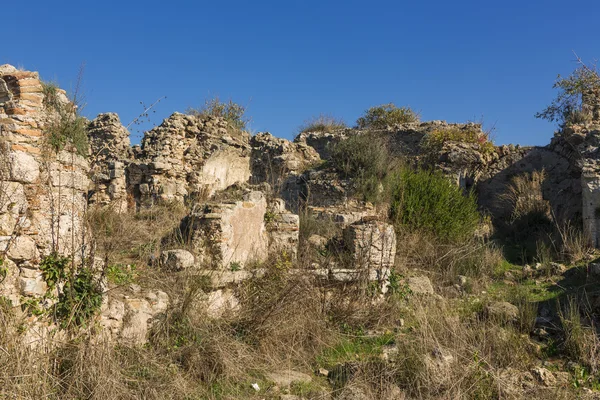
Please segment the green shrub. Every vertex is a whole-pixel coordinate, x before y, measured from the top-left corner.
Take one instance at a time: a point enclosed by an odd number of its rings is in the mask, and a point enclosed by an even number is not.
[[[58,301],[55,306],[55,315],[60,324],[61,328],[78,327],[85,326],[93,316],[99,312],[102,304],[102,290],[91,268],[83,267],[76,272],[71,278],[65,282],[63,289],[60,293]]]
[[[54,306],[54,316],[62,329],[84,326],[100,309],[102,302],[102,289],[98,280],[90,267],[82,266],[77,270],[69,268],[72,260],[56,253],[52,253],[41,260],[40,265],[44,279],[50,289],[58,288],[58,300]],[[53,296],[49,290],[44,297]]]
[[[354,186],[354,194],[367,201],[376,202],[380,199],[382,192],[382,183],[391,171],[399,165],[399,160],[390,154],[386,140],[379,135],[372,133],[365,133],[367,134],[356,135],[349,138],[338,143],[331,148],[331,161],[335,168],[347,178],[352,179]]]
[[[431,171],[403,169],[395,175],[395,182],[391,188],[392,192],[391,217],[396,224],[406,226],[411,229],[422,230],[435,234],[439,239],[446,241],[461,241],[472,236],[480,221],[480,215],[478,211],[475,196],[471,193],[464,195],[462,189],[452,183],[440,173]]]
[[[109,281],[117,285],[123,285],[131,283],[135,281],[137,276],[136,265],[110,264],[106,269],[105,273],[108,280]]]
[[[299,128],[299,133],[312,132],[332,132],[347,128],[347,126],[343,120],[337,119],[330,115],[320,114],[319,116],[311,118],[303,123]]]
[[[40,263],[40,270],[42,271],[42,275],[50,290],[53,290],[57,284],[65,280],[66,276],[67,268],[69,266],[70,262],[69,258],[63,256],[56,253],[51,253],[51,254],[43,258]]]
[[[191,108],[187,110],[187,114],[203,117],[212,116],[222,118],[228,122],[232,127],[241,130],[245,130],[249,121],[249,119],[245,117],[246,107],[232,101],[231,98],[228,102],[223,102],[217,97],[210,100],[206,100],[204,106],[198,109]]]
[[[390,103],[369,108],[362,117],[358,118],[357,123],[357,127],[360,129],[384,129],[395,126],[395,125],[419,121],[419,115],[410,108],[408,107],[398,107],[391,103]]]
[[[79,107],[74,101],[64,102],[59,97],[59,89],[55,84],[49,83],[42,83],[44,98],[43,102],[47,112],[49,122],[46,128],[46,142],[53,151],[58,152],[62,150],[67,146],[72,146],[79,155],[86,157],[88,154],[89,146],[87,130],[87,120],[83,117],[79,115]]]

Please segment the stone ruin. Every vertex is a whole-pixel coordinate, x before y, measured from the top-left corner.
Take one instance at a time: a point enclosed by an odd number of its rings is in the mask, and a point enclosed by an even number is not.
[[[156,261],[169,271],[189,271],[209,277],[211,288],[207,294],[207,310],[212,317],[237,306],[234,285],[265,272],[249,267],[283,254],[289,261],[297,257],[300,226],[299,209],[307,210],[316,218],[331,220],[341,228],[344,248],[354,268],[340,268],[334,263],[310,266],[309,273],[325,281],[346,284],[362,279],[378,282],[383,291],[395,260],[396,238],[394,228],[381,220],[374,206],[351,199],[349,183],[327,165],[330,145],[362,132],[350,128],[331,133],[307,132],[299,135],[293,142],[264,133],[253,136],[230,126],[224,118],[193,116],[176,113],[145,134],[140,146],[131,146],[128,130],[114,113],[101,114],[88,125],[90,149],[87,160],[70,148],[54,154],[45,147],[43,139],[49,113],[44,104],[44,88],[37,73],[0,66],[0,254],[4,256],[5,275],[0,284],[0,294],[17,306],[48,291],[39,266],[40,260],[54,250],[66,255],[89,253],[83,217],[87,207],[116,207],[122,212],[134,212],[157,203],[175,201],[192,205],[190,214],[181,221],[180,232],[186,248],[165,250]],[[427,158],[464,188],[476,190],[481,208],[500,217],[507,209],[498,199],[509,185],[511,177],[521,173],[544,170],[548,176],[542,191],[557,216],[574,222],[580,217],[595,246],[600,246],[600,165],[598,154],[600,143],[600,107],[597,95],[585,100],[591,123],[567,127],[545,147],[502,146],[484,155],[473,145],[449,142],[436,154],[425,154],[422,144],[425,136],[436,129],[482,129],[476,124],[450,124],[440,121],[406,124],[384,132],[394,153],[417,163]],[[100,323],[111,337],[142,344],[153,318],[166,310],[170,300],[162,290],[145,290],[133,284],[128,292],[105,296]],[[49,329],[32,317],[29,341]],[[315,243],[325,243],[331,238],[315,238]]]

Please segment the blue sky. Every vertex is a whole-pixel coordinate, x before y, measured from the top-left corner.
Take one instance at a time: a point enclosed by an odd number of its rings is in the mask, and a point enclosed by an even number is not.
[[[554,124],[534,119],[534,114],[550,102],[554,95],[552,85],[558,73],[567,74],[575,67],[573,50],[587,62],[600,56],[600,43],[596,21],[600,20],[600,1],[583,0],[574,5],[563,0],[497,1],[275,1],[55,1],[28,0],[27,6],[2,7],[3,43],[0,61],[40,72],[43,79],[54,81],[67,90],[74,88],[81,63],[85,63],[82,90],[86,97],[85,115],[92,117],[101,112],[117,112],[126,125],[142,111],[141,102],[149,104],[166,95],[150,118],[155,125],[172,113],[203,104],[205,99],[216,95],[247,105],[253,131],[268,131],[279,137],[292,138],[301,122],[320,113],[332,114],[352,124],[368,106],[391,102],[417,109],[424,120],[441,119],[456,122],[482,119],[488,128],[494,126],[497,143],[547,144],[554,133]],[[140,135],[137,131],[147,126],[131,128],[134,142]]]

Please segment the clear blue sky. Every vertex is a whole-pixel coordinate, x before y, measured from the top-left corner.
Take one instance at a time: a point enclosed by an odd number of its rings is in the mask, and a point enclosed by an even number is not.
[[[352,124],[368,106],[390,102],[420,110],[423,120],[440,119],[457,122],[482,119],[488,127],[495,124],[497,143],[547,144],[552,136],[554,125],[533,118],[555,95],[551,87],[558,73],[567,74],[575,67],[572,49],[588,61],[600,56],[600,1],[584,0],[573,3],[562,0],[478,1],[248,1],[49,1],[31,0],[23,4],[1,7],[3,42],[0,61],[40,72],[44,79],[58,82],[63,88],[72,89],[82,62],[86,64],[83,86],[87,104],[85,114],[92,118],[99,112],[118,112],[125,125],[142,111],[140,102],[150,103],[165,95],[151,119],[156,124],[173,112],[203,104],[205,98],[215,95],[248,105],[252,131],[268,131],[279,137],[292,138],[303,120],[320,113],[334,114]]]

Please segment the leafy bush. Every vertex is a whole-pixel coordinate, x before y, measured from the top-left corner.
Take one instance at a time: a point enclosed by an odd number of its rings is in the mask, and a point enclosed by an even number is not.
[[[60,326],[64,329],[74,326],[75,327],[85,326],[93,316],[99,312],[102,304],[102,289],[91,268],[83,267],[76,272],[71,278],[65,282],[62,291],[60,292],[58,301],[55,306],[55,316],[60,322]]]
[[[246,129],[249,119],[245,117],[246,107],[232,101],[231,98],[228,102],[223,102],[217,97],[210,100],[206,100],[204,106],[199,109],[195,109],[191,108],[187,110],[187,114],[203,117],[212,116],[222,118],[228,122],[233,127],[240,130]]]
[[[395,183],[392,189],[391,217],[397,225],[406,226],[411,229],[422,230],[435,234],[439,239],[447,241],[461,241],[472,236],[480,221],[480,215],[478,211],[475,197],[472,192],[465,196],[462,189],[452,183],[440,173],[431,171],[403,169],[395,177]]]
[[[408,107],[397,107],[392,103],[390,103],[369,108],[362,117],[358,118],[357,123],[357,127],[360,129],[384,129],[395,126],[395,125],[419,121],[419,115]]]
[[[462,129],[458,128],[453,128],[449,129],[444,129],[436,130],[428,134],[425,138],[424,147],[428,150],[440,151],[447,141],[451,141],[463,143],[470,143],[477,144],[481,152],[485,154],[489,154],[495,151],[493,142],[490,139],[488,135],[478,130],[471,128]]]
[[[347,128],[347,126],[343,120],[337,119],[331,115],[320,114],[319,116],[311,118],[303,123],[299,128],[299,133],[312,132],[331,132]]]
[[[595,66],[589,67],[579,60],[580,64],[568,77],[558,76],[553,88],[558,89],[559,93],[549,106],[542,111],[535,114],[535,118],[540,118],[548,120],[552,122],[558,122],[560,126],[588,122],[591,116],[584,109],[584,104],[583,100],[586,95],[594,95],[600,92],[600,77]]]
[[[51,253],[40,261],[40,267],[44,279],[50,289],[58,288],[58,300],[54,307],[54,317],[60,322],[60,327],[64,329],[83,326],[99,311],[102,303],[102,290],[97,278],[89,267],[83,266],[77,270],[68,268],[72,264],[69,258],[55,253]],[[51,296],[48,291],[45,296]]]
[[[43,83],[44,104],[47,110],[49,123],[46,128],[47,134],[46,139],[49,146],[53,151],[58,152],[62,150],[67,146],[72,146],[78,154],[84,157],[88,155],[89,147],[87,129],[87,120],[83,117],[79,115],[79,108],[75,101],[66,101],[60,98],[58,88],[55,84]]]

